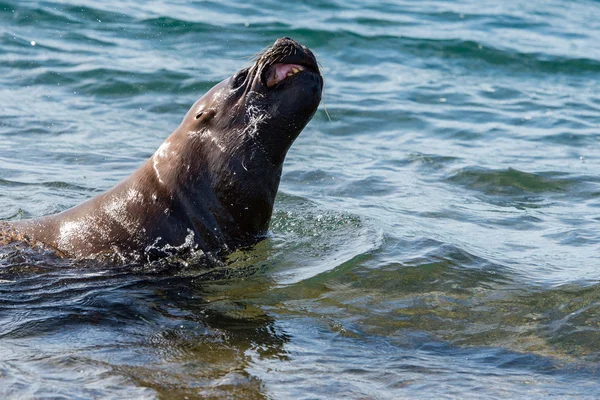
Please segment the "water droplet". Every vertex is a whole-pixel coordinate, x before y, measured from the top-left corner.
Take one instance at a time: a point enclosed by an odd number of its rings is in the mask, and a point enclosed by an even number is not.
[[[30,41],[31,46],[35,46],[36,44],[36,42],[32,40],[31,43]]]

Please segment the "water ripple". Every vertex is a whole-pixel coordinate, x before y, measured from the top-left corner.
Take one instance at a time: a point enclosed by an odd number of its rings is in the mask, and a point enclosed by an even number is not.
[[[268,239],[251,249],[240,250],[220,265],[171,261],[123,269],[59,259],[38,249],[25,249],[15,244],[0,248],[0,397],[167,398],[429,398],[443,393],[454,398],[595,398],[599,390],[599,314],[600,188],[599,166],[600,90],[600,7],[596,1],[483,2],[319,0],[282,5],[274,0],[247,3],[206,1],[100,2],[90,0],[0,1],[0,217],[12,220],[59,212],[111,187],[141,165],[179,123],[191,104],[210,87],[249,63],[253,55],[282,35],[297,39],[317,52],[325,79],[324,108],[319,109],[287,156]]]

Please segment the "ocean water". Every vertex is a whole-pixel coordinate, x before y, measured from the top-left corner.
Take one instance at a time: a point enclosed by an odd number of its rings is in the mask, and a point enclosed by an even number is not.
[[[251,250],[234,254],[227,267],[206,271],[189,268],[173,273],[72,262],[25,250],[5,249],[0,254],[0,398],[66,398],[163,399],[226,398],[255,399],[598,398],[600,391],[600,2],[591,0],[507,2],[499,1],[312,1],[286,3],[271,1],[183,1],[0,0],[0,219],[13,220],[60,212],[110,188],[140,166],[175,128],[192,103],[215,84],[249,63],[251,56],[284,35],[311,47],[321,62],[326,86],[321,107],[288,153],[268,239]]]

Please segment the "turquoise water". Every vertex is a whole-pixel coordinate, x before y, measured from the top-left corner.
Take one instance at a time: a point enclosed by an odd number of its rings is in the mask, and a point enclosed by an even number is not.
[[[61,260],[26,250],[4,249],[0,256],[0,393],[3,398],[307,398],[597,398],[600,388],[600,154],[600,3],[592,0],[508,2],[495,1],[296,2],[92,1],[0,1],[0,219],[14,220],[59,212],[110,188],[144,162],[178,124],[192,103],[213,85],[249,63],[252,55],[282,36],[290,36],[311,48],[319,58],[326,81],[322,106],[288,153],[269,238],[250,251],[233,254],[229,266],[212,271],[111,268]]]

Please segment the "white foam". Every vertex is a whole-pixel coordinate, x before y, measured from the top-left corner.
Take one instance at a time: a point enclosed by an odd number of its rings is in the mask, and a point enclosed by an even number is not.
[[[145,250],[147,252],[153,249],[164,251],[175,250],[175,254],[187,251],[200,255],[204,254],[195,241],[195,234],[192,230],[188,228],[187,230],[187,234],[182,244],[178,246],[168,243],[159,248],[158,244],[162,239],[162,237],[157,237],[152,245],[147,246]]]

